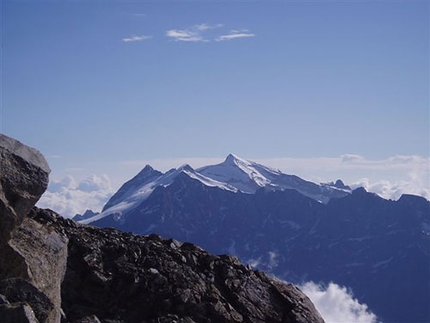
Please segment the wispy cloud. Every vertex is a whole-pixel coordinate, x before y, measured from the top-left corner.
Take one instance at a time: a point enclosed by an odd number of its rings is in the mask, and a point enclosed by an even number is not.
[[[122,39],[123,42],[137,42],[151,39],[152,37],[153,36],[145,35],[136,36],[138,35],[133,35],[129,37],[127,37]]]
[[[216,24],[200,23],[202,24],[197,24],[185,29],[171,29],[166,32],[166,36],[172,38],[176,41],[195,42],[205,42],[210,41],[203,36],[207,31],[223,27],[223,24]]]
[[[229,30],[231,31],[227,34],[222,35],[216,38],[216,41],[226,41],[244,38],[256,37],[254,33],[250,33],[248,30]]]
[[[195,29],[196,30],[186,29],[171,29],[166,32],[166,36],[172,38],[176,41],[195,42],[202,42],[206,41],[202,35],[201,34],[201,30]]]
[[[196,29],[200,31],[204,31],[212,29],[220,28],[224,26],[223,24],[213,24],[213,25],[205,23],[201,23],[203,24],[198,24],[194,26]]]
[[[244,38],[254,37],[256,35],[244,29],[240,30],[231,30],[227,33],[218,36],[214,35],[214,30],[219,29],[224,27],[224,24],[211,24],[204,23],[200,24],[197,24],[191,27],[184,29],[171,29],[166,32],[166,36],[172,38],[176,41],[195,42],[208,42],[212,40],[219,41],[223,41]]]

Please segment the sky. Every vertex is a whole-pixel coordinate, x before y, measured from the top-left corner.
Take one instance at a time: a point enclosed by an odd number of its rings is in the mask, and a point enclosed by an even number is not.
[[[52,169],[50,190],[44,201],[70,215],[86,207],[99,208],[120,185],[133,176],[148,163],[162,172],[187,162],[194,167],[220,162],[230,153],[271,166],[316,182],[343,179],[347,184],[360,185],[387,198],[397,198],[404,192],[430,197],[429,172],[429,122],[429,1],[168,1],[15,1],[3,0],[1,4],[1,91],[0,132],[38,149],[45,155]]]

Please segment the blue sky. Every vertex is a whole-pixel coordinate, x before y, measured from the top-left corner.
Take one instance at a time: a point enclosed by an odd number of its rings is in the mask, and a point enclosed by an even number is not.
[[[394,156],[419,156],[428,162],[429,152],[429,5],[428,1],[135,1],[6,1],[2,1],[2,88],[1,131],[41,150],[50,162],[54,178],[81,170],[81,175],[102,172],[113,178],[121,173],[118,181],[125,180],[148,161],[176,160],[182,158],[223,158],[230,152],[252,160],[288,158],[307,159],[326,157],[334,159],[349,153],[370,160],[384,161]]]

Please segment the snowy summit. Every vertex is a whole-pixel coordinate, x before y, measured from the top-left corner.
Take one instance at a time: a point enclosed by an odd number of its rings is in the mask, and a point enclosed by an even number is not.
[[[259,189],[264,188],[272,190],[278,190],[293,189],[298,191],[302,194],[323,203],[327,203],[331,198],[343,196],[350,193],[349,188],[340,188],[334,185],[319,185],[302,179],[294,175],[287,175],[278,170],[241,158],[233,154],[229,154],[224,162],[195,169],[188,165],[184,165],[176,169],[172,169],[165,173],[159,172],[148,165],[134,177],[123,185],[111,198],[107,203],[100,214],[80,222],[87,224],[101,219],[112,214],[119,218],[137,207],[151,195],[156,188],[162,186],[166,187],[174,183],[180,175],[199,182],[205,186],[230,191],[236,193],[254,194]]]

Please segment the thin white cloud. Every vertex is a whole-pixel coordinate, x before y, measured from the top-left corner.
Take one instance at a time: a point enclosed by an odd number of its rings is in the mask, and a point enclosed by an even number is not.
[[[220,28],[224,26],[223,24],[214,24],[202,23],[200,24],[196,24],[188,28],[182,29],[171,29],[166,31],[166,36],[171,38],[176,41],[193,42],[209,42],[211,37],[210,36],[211,33],[209,31]]]
[[[331,283],[326,287],[316,284],[313,282],[308,282],[299,287],[311,300],[323,318],[328,323],[336,323],[341,322],[356,323],[360,322],[371,323],[377,323],[377,316],[371,312],[366,304],[360,304],[357,299],[355,299],[352,293],[345,288],[334,283]]]
[[[201,34],[202,33],[198,30],[182,29],[171,29],[166,32],[166,36],[172,38],[176,41],[195,42],[201,42],[206,41]]]
[[[354,154],[345,154],[341,156],[341,159],[342,163],[359,163],[365,161],[365,160],[362,156]]]
[[[230,31],[228,34],[222,35],[216,38],[216,41],[227,41],[237,39],[246,38],[255,37],[255,33],[251,33],[247,30],[230,30]]]
[[[195,28],[196,29],[200,31],[204,31],[212,29],[220,28],[224,26],[223,24],[217,24],[213,25],[205,23],[201,23],[203,24],[198,24],[194,26]]]
[[[138,35],[133,35],[129,37],[127,37],[122,39],[123,42],[137,42],[151,39],[152,37],[153,36],[146,35],[136,36]]]

